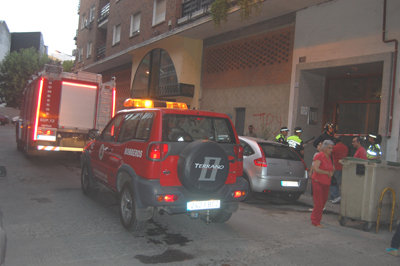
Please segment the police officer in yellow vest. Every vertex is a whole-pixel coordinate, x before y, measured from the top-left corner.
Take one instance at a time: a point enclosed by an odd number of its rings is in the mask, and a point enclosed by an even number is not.
[[[283,144],[288,144],[287,139],[288,134],[289,130],[287,127],[282,127],[280,130],[280,134],[279,134],[275,137],[275,141],[276,141]]]
[[[302,133],[302,128],[300,127],[295,127],[294,131],[295,131],[294,135],[290,136],[287,140],[289,147],[293,148],[296,152],[298,152],[301,157],[304,157],[304,148],[302,139],[300,137]]]
[[[367,158],[370,159],[380,159],[382,154],[380,145],[381,144],[377,143],[377,135],[373,134],[369,134],[368,136],[370,145],[367,150]]]

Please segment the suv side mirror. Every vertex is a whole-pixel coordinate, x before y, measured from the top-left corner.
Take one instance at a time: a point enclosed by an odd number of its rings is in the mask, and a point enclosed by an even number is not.
[[[96,129],[90,129],[88,133],[88,137],[91,139],[95,139],[100,135],[100,131]]]

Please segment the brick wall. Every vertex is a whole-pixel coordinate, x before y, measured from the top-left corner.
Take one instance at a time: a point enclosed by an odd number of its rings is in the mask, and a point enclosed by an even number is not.
[[[80,16],[88,15],[90,8],[93,4],[96,6],[95,15],[95,19],[91,28],[81,30],[79,25],[78,34],[78,39],[77,46],[83,48],[84,52],[83,62],[76,67],[90,64],[96,62],[95,53],[96,48],[106,44],[106,57],[122,51],[132,46],[143,42],[168,31],[176,27],[178,18],[180,17],[182,0],[166,0],[166,16],[165,21],[154,26],[152,25],[154,0],[138,0],[132,1],[128,0],[110,1],[110,13],[108,17],[107,29],[98,29],[98,25],[97,20],[100,9],[104,6],[107,1],[91,0],[82,0],[80,7]],[[140,33],[134,36],[130,37],[130,23],[131,15],[138,12],[141,12],[141,18]],[[119,24],[121,25],[121,39],[118,44],[112,45],[113,33],[113,27]],[[93,57],[86,59],[86,46],[88,41],[93,41]],[[168,25],[170,20],[171,25]]]
[[[246,86],[255,86],[273,84],[289,83],[290,81],[292,55],[294,34],[294,27],[288,27],[263,34],[205,48],[204,53],[203,75],[202,88],[226,88]]]
[[[287,121],[289,105],[290,84],[294,31],[294,25],[280,29],[232,41],[225,41],[224,43],[206,47],[204,53],[202,86],[201,109],[216,111],[228,114],[235,123],[236,116],[236,108],[245,108],[244,133],[247,133],[247,125],[252,124],[255,128],[256,135],[263,138],[272,139],[278,133],[280,128],[287,125]]]

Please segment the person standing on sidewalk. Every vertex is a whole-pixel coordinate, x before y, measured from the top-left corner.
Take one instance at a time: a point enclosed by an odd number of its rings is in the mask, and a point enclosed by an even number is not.
[[[254,128],[253,125],[249,125],[248,128],[248,132],[247,136],[256,138],[257,136],[258,135],[254,132]]]
[[[395,233],[392,238],[391,243],[391,248],[387,248],[386,250],[388,254],[395,256],[400,256],[400,223],[399,223],[395,232]]]
[[[324,132],[318,137],[314,140],[313,145],[316,149],[319,143],[324,141],[325,140],[330,140],[334,142],[335,140],[334,136],[336,128],[336,127],[333,123],[329,122],[327,122],[324,127]]]
[[[341,141],[341,137],[336,134],[335,135],[335,146],[333,147],[332,156],[333,161],[335,170],[332,178],[332,182],[330,188],[330,196],[332,200],[331,203],[335,204],[339,203],[341,199],[340,189],[342,177],[342,165],[339,161],[344,158],[348,155],[349,148]]]
[[[313,196],[314,206],[313,210],[311,214],[311,221],[313,226],[319,227],[323,227],[320,223],[322,216],[323,209],[329,196],[329,189],[331,182],[331,178],[333,174],[334,169],[333,164],[331,159],[331,155],[334,144],[332,140],[326,140],[322,142],[321,151],[315,156],[313,164],[312,184],[313,188]]]
[[[294,135],[291,136],[287,138],[287,140],[289,147],[293,148],[303,159],[304,157],[304,148],[303,141],[301,138],[302,132],[303,132],[301,127],[295,127],[294,130],[295,131]]]
[[[374,159],[380,159],[382,155],[381,146],[380,148],[380,143],[377,143],[377,135],[373,134],[369,134],[368,136],[368,140],[370,144],[367,150],[367,158],[371,160]]]
[[[354,137],[352,141],[352,145],[356,150],[356,151],[353,157],[356,158],[367,160],[367,153],[365,149],[361,144],[361,138],[359,137]]]
[[[275,137],[275,141],[283,144],[288,144],[287,139],[288,134],[289,130],[287,127],[283,127],[280,129],[280,133]]]

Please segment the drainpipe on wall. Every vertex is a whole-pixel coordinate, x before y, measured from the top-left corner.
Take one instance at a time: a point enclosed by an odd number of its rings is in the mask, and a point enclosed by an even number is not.
[[[382,37],[382,41],[385,43],[389,43],[394,42],[395,46],[394,56],[393,67],[392,82],[391,95],[390,110],[389,121],[389,125],[387,137],[390,138],[391,136],[393,119],[394,101],[395,93],[397,64],[398,52],[398,40],[396,39],[391,39],[387,40],[386,37],[386,20],[387,4],[387,0],[384,0],[383,17]]]

